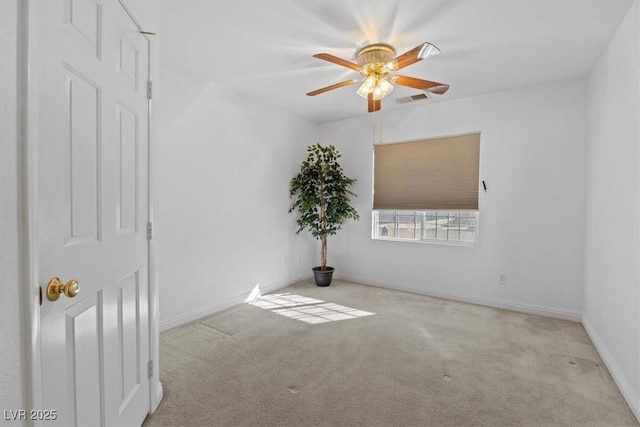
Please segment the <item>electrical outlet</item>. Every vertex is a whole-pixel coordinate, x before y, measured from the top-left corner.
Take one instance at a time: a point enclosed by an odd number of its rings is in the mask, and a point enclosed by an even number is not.
[[[282,258],[282,268],[285,269],[287,268],[288,261],[287,258]]]
[[[498,278],[498,284],[502,284],[503,285],[507,284],[507,278],[506,274],[500,274]]]

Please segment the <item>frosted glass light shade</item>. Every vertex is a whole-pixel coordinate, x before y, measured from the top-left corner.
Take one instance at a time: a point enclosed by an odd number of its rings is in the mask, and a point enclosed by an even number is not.
[[[374,76],[370,76],[365,79],[365,80],[358,90],[357,89],[357,94],[366,99],[367,98],[369,93],[373,91],[376,85],[376,80]]]
[[[374,100],[379,100],[383,98],[389,94],[393,89],[393,85],[385,78],[378,80],[373,90],[373,96]]]

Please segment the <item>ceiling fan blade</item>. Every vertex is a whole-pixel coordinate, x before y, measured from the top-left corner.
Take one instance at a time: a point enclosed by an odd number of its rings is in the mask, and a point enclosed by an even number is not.
[[[345,81],[338,83],[312,91],[306,94],[306,95],[310,96],[314,96],[325,92],[343,87],[354,84],[355,83],[359,81],[357,79],[353,79],[351,80]]]
[[[449,85],[444,84],[416,78],[412,77],[398,75],[391,78],[393,82],[399,85],[427,91],[431,93],[438,94],[443,94],[449,89]]]
[[[321,53],[313,55],[314,57],[320,59],[346,67],[356,71],[360,71],[362,66],[343,59],[326,53]]]
[[[442,84],[439,86],[433,87],[429,89],[426,90],[427,92],[436,94],[441,95],[447,92],[450,86],[446,84]]]
[[[430,56],[433,56],[441,52],[435,45],[426,42],[400,55],[385,65],[386,67],[392,71],[396,71],[406,67]]]
[[[367,97],[368,103],[368,112],[373,112],[377,111],[381,109],[381,100],[375,100],[372,92],[370,92]]]

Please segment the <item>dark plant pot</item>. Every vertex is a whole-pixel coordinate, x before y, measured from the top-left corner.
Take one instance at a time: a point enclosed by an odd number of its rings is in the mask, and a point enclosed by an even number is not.
[[[332,275],[335,268],[327,266],[325,271],[322,271],[320,266],[312,268],[316,285],[320,287],[326,287],[330,285],[332,280]]]

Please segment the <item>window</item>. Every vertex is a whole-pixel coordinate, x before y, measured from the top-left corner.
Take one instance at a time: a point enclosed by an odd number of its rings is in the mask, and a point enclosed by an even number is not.
[[[479,151],[480,133],[389,144],[379,144],[374,147],[374,205],[372,237],[376,239],[447,242],[470,244],[477,242],[479,173]]]
[[[447,211],[440,210],[434,211],[393,211],[384,210],[373,212],[373,238],[384,240],[402,240],[424,242],[451,242],[463,244],[475,244],[477,240],[477,226],[478,212],[469,210]]]

